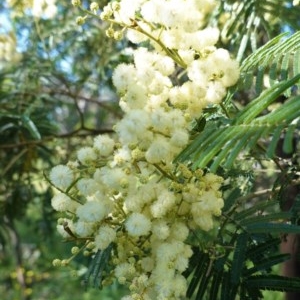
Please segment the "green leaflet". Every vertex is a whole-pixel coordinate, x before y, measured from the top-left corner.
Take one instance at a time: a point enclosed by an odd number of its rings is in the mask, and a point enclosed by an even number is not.
[[[289,259],[290,258],[290,254],[279,254],[277,255],[269,256],[264,259],[251,268],[247,269],[244,273],[245,276],[247,276],[251,275],[260,271],[266,270],[272,267]]]
[[[186,294],[189,299],[194,293],[198,285],[201,284],[202,279],[205,277],[206,270],[209,263],[209,257],[208,255],[203,253],[199,253],[198,260],[198,264],[196,265],[194,273],[190,283]]]
[[[241,278],[241,274],[242,274],[244,268],[244,264],[246,260],[245,258],[247,246],[247,243],[249,238],[248,234],[244,233],[241,233],[238,237],[236,242],[235,249],[233,256],[233,260],[231,268],[230,277],[231,283],[234,285],[238,285]]]
[[[263,92],[260,96],[250,102],[237,116],[233,121],[233,124],[248,124],[265,109],[272,103],[282,94],[289,88],[299,81],[300,77],[300,73],[298,75],[291,79],[287,81],[281,82],[276,84],[272,87]]]
[[[278,212],[276,213],[271,213],[264,215],[260,215],[244,219],[241,220],[240,223],[241,226],[248,226],[252,224],[256,224],[259,222],[266,222],[282,220],[287,220],[291,218],[292,217],[292,213],[290,212]]]
[[[271,234],[290,233],[300,233],[300,226],[296,225],[281,223],[257,222],[259,223],[250,224],[246,226],[246,230],[251,233],[265,233],[267,232]]]
[[[41,139],[41,135],[40,135],[39,131],[34,123],[30,118],[30,117],[26,115],[22,115],[21,118],[22,124],[30,133],[33,138],[39,140]]]
[[[257,276],[253,276],[249,277],[245,283],[246,284],[248,289],[257,288],[264,290],[268,290],[289,291],[300,291],[300,279],[298,278],[289,278],[277,275],[255,275]]]
[[[88,270],[84,280],[86,288],[87,288],[89,281],[92,276],[93,280],[93,286],[96,287],[102,288],[102,280],[103,272],[106,271],[109,265],[108,262],[110,258],[112,249],[113,247],[113,243],[111,243],[105,250],[101,251],[99,250],[91,262]]]

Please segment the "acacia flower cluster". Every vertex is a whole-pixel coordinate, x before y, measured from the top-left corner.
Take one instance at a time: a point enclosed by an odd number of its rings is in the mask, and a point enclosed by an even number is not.
[[[129,287],[131,294],[123,299],[181,299],[187,291],[187,280],[182,274],[187,268],[193,250],[189,242],[190,233],[197,230],[208,231],[214,227],[213,218],[220,215],[223,204],[220,188],[223,179],[215,174],[191,169],[188,163],[176,163],[175,157],[187,146],[193,126],[193,120],[201,116],[204,107],[220,103],[225,95],[226,88],[236,83],[239,75],[238,66],[226,50],[215,48],[219,33],[216,28],[203,28],[215,2],[208,0],[148,0],[123,0],[110,3],[100,11],[100,17],[111,24],[107,35],[118,39],[126,30],[127,38],[134,43],[148,42],[149,48],[139,46],[133,53],[133,63],[121,64],[114,69],[113,82],[120,97],[120,106],[124,113],[123,119],[115,125],[116,138],[102,135],[95,138],[93,145],[78,149],[76,161],[54,167],[49,174],[49,179],[59,191],[52,200],[52,207],[65,215],[58,221],[58,229],[63,237],[87,241],[85,246],[93,252],[110,250],[111,271],[105,280],[115,279]],[[98,6],[92,3],[90,10],[94,15],[98,15]],[[80,1],[72,1],[74,6],[80,6]],[[55,260],[55,265],[60,265],[59,261]]]

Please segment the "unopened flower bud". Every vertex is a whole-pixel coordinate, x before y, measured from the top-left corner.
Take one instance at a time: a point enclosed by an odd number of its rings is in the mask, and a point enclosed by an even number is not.
[[[117,39],[117,41],[122,39],[123,37],[123,32],[121,31],[115,31],[113,36],[116,41]]]
[[[90,5],[90,9],[92,12],[96,12],[99,8],[99,6],[96,2],[92,2]]]
[[[120,183],[120,186],[124,189],[126,189],[127,188],[129,184],[127,179],[123,178]]]
[[[79,25],[83,25],[85,22],[86,17],[84,17],[78,16],[76,19],[76,24]]]
[[[93,249],[95,247],[95,243],[94,242],[90,242],[88,243],[86,248],[89,249]]]
[[[198,170],[195,170],[194,174],[197,179],[200,179],[203,175],[204,174],[203,170],[199,169],[196,169]]]
[[[114,33],[115,33],[114,29],[110,27],[110,28],[107,29],[105,33],[106,33],[106,36],[110,38],[114,38]]]
[[[63,259],[61,262],[61,266],[66,266],[70,263],[69,262],[67,259]]]
[[[113,14],[113,13],[112,9],[108,6],[106,6],[103,11],[100,15],[100,18],[103,20],[108,20]]]
[[[135,294],[131,294],[133,295],[131,296],[133,300],[142,300],[142,296],[136,293],[133,293]]]
[[[126,282],[126,277],[122,276],[123,277],[119,277],[118,280],[119,283],[124,285]]]
[[[59,225],[63,225],[65,223],[65,219],[63,218],[59,218],[57,221],[58,226]]]
[[[55,259],[52,261],[52,265],[55,267],[60,267],[62,264],[60,259]]]
[[[72,4],[74,7],[78,7],[81,6],[81,0],[72,0]]]
[[[79,253],[79,249],[80,251],[79,247],[75,247],[77,246],[73,247],[72,246],[71,252],[72,254],[76,254]]]
[[[138,161],[139,160],[143,159],[145,154],[143,154],[145,153],[138,148],[135,148],[132,152],[132,157],[133,159]]]
[[[136,291],[137,290],[137,286],[135,284],[131,284],[129,287],[129,290],[132,291]]]
[[[112,3],[112,7],[113,11],[118,12],[119,11],[121,7],[119,2],[116,1]]]
[[[192,119],[191,115],[188,113],[187,112],[184,116],[186,122],[190,122]]]

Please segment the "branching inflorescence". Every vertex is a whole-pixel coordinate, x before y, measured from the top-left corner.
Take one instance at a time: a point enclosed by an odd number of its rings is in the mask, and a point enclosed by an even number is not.
[[[227,50],[215,48],[220,33],[217,28],[205,27],[206,21],[214,6],[214,1],[204,0],[124,0],[112,2],[101,10],[96,3],[92,3],[89,10],[82,9],[80,1],[73,1],[73,6],[79,6],[86,15],[77,19],[77,23],[83,24],[91,15],[111,24],[107,31],[107,36],[118,40],[125,34],[130,41],[139,45],[133,52],[133,63],[118,65],[113,74],[113,82],[120,97],[120,106],[124,113],[123,117],[115,126],[116,137],[101,135],[95,138],[93,146],[80,148],[77,153],[77,160],[52,168],[48,179],[60,191],[52,199],[52,207],[64,215],[58,222],[58,230],[65,239],[83,241],[91,253],[111,249],[109,262],[112,267],[104,280],[117,279],[119,283],[128,285],[132,294],[122,299],[179,299],[186,294],[187,280],[182,274],[187,268],[192,252],[192,246],[188,238],[194,230],[208,231],[214,227],[213,218],[220,215],[224,203],[220,189],[223,179],[212,173],[191,169],[188,163],[175,163],[174,159],[188,145],[195,118],[200,118],[203,110],[207,106],[220,104],[226,93],[226,89],[235,84],[239,76],[238,63],[231,58]],[[56,259],[54,265],[67,264],[66,260],[61,261]]]

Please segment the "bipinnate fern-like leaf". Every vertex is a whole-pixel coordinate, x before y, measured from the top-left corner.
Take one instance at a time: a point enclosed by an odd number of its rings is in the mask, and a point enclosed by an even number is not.
[[[260,232],[259,235],[247,232],[247,227],[244,232],[235,233],[236,238],[230,246],[231,250],[226,251],[222,256],[216,259],[210,258],[207,254],[201,251],[194,255],[198,262],[194,267],[187,294],[187,298],[199,300],[206,299],[218,299],[235,300],[239,296],[243,295],[242,299],[261,299],[262,296],[261,291],[267,289],[281,291],[300,291],[300,278],[289,278],[282,276],[278,276],[271,273],[272,267],[281,263],[289,259],[291,254],[282,253],[278,254],[278,247],[280,239],[270,237],[270,233]],[[289,228],[278,224],[278,228],[282,226],[282,231]],[[262,279],[261,283],[258,278]]]
[[[192,159],[194,168],[198,167],[203,168],[209,166],[211,171],[215,172],[220,165],[228,169],[231,168],[240,153],[246,149],[250,151],[256,147],[259,141],[263,138],[269,138],[268,145],[266,152],[267,157],[273,158],[278,143],[284,133],[284,137],[283,150],[287,153],[293,152],[293,137],[299,133],[300,101],[300,97],[295,90],[299,89],[300,71],[300,31],[285,39],[286,34],[279,35],[257,50],[244,61],[241,66],[241,80],[237,87],[241,88],[250,87],[255,79],[256,92],[258,96],[237,113],[235,117],[229,119],[218,127],[212,122],[207,121],[205,127],[183,152],[179,155],[178,160],[183,160]],[[276,109],[266,114],[266,109],[282,95],[285,95],[288,99]],[[269,78],[270,87],[265,90],[264,83],[264,77]],[[291,96],[294,89],[294,96]]]
[[[288,37],[287,38],[287,33],[280,34],[271,40],[248,57],[241,63],[241,76],[240,87],[245,88],[249,87],[255,81],[255,89],[257,94],[260,94],[263,89],[266,82],[271,86],[281,81],[287,80],[300,74],[300,31],[299,31]],[[285,94],[289,96],[291,92],[290,88]]]
[[[189,278],[190,283],[187,295],[188,299],[194,299],[198,300],[207,299],[221,299],[226,300],[247,299],[258,300],[263,298],[262,291],[267,289],[281,291],[300,291],[300,282],[299,278],[290,278],[282,276],[274,275],[272,271],[273,267],[290,259],[290,253],[279,253],[279,244],[283,241],[279,236],[290,233],[300,233],[300,226],[287,221],[293,218],[294,210],[298,208],[298,203],[294,204],[289,211],[280,212],[280,204],[275,195],[270,200],[258,201],[252,204],[249,208],[236,211],[237,206],[227,209],[223,214],[224,220],[227,219],[221,226],[221,232],[216,242],[217,247],[211,247],[209,251],[195,247],[188,272],[183,275]],[[224,247],[223,251],[219,251],[220,247]],[[236,191],[234,194],[238,195]]]
[[[177,159],[181,161],[191,159],[193,163],[193,168],[204,168],[208,166],[212,172],[215,172],[221,164],[226,168],[230,168],[240,153],[246,149],[250,150],[257,146],[257,144],[261,138],[271,137],[271,141],[266,153],[271,159],[274,154],[276,145],[282,132],[293,130],[289,135],[291,140],[294,131],[297,132],[300,113],[300,96],[295,96],[286,101],[286,102],[268,114],[262,115],[266,108],[271,104],[285,91],[296,84],[300,78],[300,73],[293,78],[276,84],[262,93],[261,95],[252,101],[231,120],[229,124],[217,128],[208,124],[204,129],[179,156]],[[289,140],[286,144],[292,144]]]
[[[229,0],[225,1],[220,1],[220,5],[218,9],[218,17],[223,20],[221,36],[229,45],[237,50],[236,56],[240,62],[250,48],[253,53],[257,49],[257,45],[264,35],[270,37],[278,34],[278,27],[286,25],[296,28],[299,27],[299,23],[300,5],[293,5],[293,0],[278,1],[270,0],[250,0],[232,1]],[[224,18],[224,14],[230,17]]]

